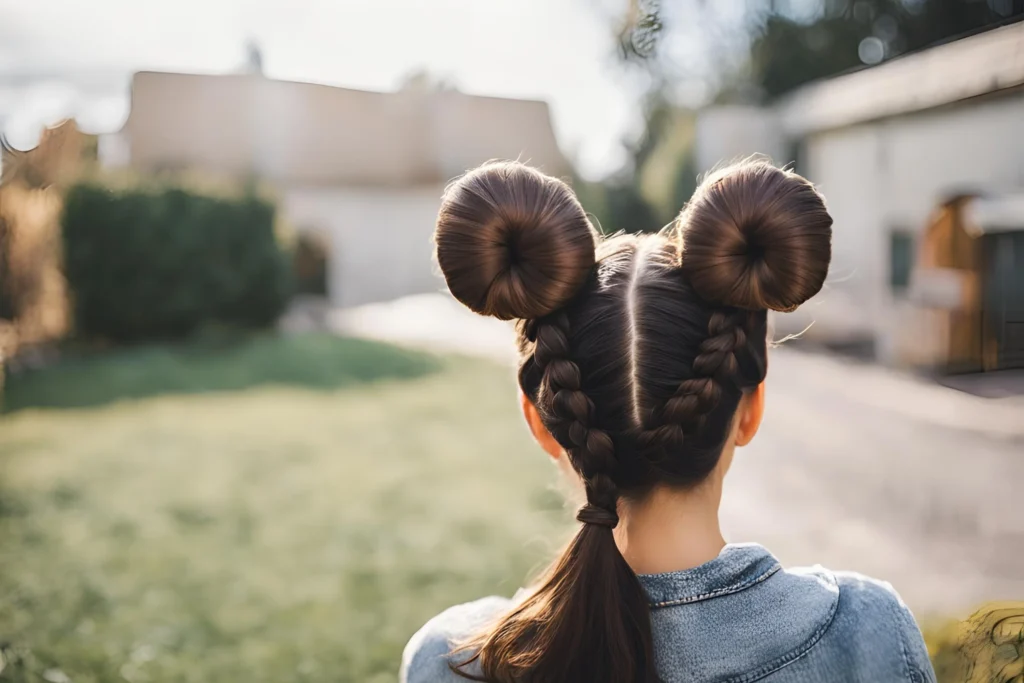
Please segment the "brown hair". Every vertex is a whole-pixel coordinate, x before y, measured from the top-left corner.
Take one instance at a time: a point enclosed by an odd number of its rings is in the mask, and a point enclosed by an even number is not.
[[[674,225],[657,235],[598,238],[570,187],[518,162],[489,163],[462,176],[446,192],[436,226],[437,257],[453,296],[478,313],[518,321],[519,383],[583,480],[588,502],[576,516],[584,525],[524,601],[462,648],[468,657],[452,667],[466,678],[497,683],[646,683],[656,681],[648,602],[637,578],[618,550],[613,537],[619,498],[641,499],[657,484],[688,488],[704,480],[716,466],[742,393],[764,381],[768,309],[791,310],[821,290],[831,258],[831,220],[821,195],[803,177],[763,162],[747,162],[715,173],[703,182]]]

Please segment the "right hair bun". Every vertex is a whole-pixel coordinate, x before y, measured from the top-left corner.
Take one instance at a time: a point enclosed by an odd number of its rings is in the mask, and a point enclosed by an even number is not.
[[[825,281],[831,257],[831,219],[822,196],[809,181],[793,172],[776,168],[768,162],[755,161],[724,169],[708,177],[697,190],[679,219],[683,267],[694,290],[704,299],[718,304],[752,310],[791,311],[818,292]]]
[[[505,320],[539,318],[564,306],[577,292],[591,272],[595,262],[596,235],[572,190],[564,183],[518,162],[492,162],[470,171],[447,188],[438,215],[434,237],[438,262],[451,292],[457,299],[475,312]]]

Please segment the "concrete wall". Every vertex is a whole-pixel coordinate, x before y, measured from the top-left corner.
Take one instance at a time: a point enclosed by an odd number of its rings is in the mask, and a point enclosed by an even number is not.
[[[899,363],[908,338],[930,333],[908,319],[906,302],[889,287],[890,235],[893,230],[907,231],[919,238],[938,202],[950,194],[965,191],[1006,192],[1024,187],[1024,92],[968,101],[951,107],[813,134],[806,139],[801,171],[822,188],[835,221],[833,266],[829,284],[815,313],[818,334],[841,328],[875,336],[881,359]]]
[[[443,188],[440,184],[402,189],[372,188],[292,188],[281,192],[281,207],[287,220],[298,230],[316,232],[326,237],[331,244],[328,268],[328,292],[333,305],[343,307],[388,300],[412,294],[444,290],[443,280],[437,275],[432,256],[431,238]]]

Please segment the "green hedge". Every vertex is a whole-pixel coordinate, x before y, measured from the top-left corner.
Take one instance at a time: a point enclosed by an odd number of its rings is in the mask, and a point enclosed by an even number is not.
[[[278,242],[274,230],[275,206],[252,193],[234,198],[208,196],[178,187],[136,188],[114,190],[95,183],[81,183],[70,188],[66,195],[62,223],[66,275],[72,298],[76,331],[81,336],[123,342],[186,336],[209,322],[250,328],[272,325],[286,305],[291,290],[290,261]]]

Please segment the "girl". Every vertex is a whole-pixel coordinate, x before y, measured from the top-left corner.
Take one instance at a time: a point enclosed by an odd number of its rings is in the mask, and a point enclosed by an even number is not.
[[[402,668],[406,683],[449,683],[466,679],[496,683],[855,682],[935,681],[925,647],[911,613],[888,584],[824,568],[784,569],[767,549],[755,544],[726,545],[717,522],[723,482],[737,446],[746,446],[756,434],[764,410],[768,310],[791,311],[821,290],[831,261],[831,219],[822,197],[805,178],[762,162],[747,162],[708,176],[672,227],[659,234],[598,238],[570,187],[520,163],[487,163],[458,180],[446,192],[436,225],[437,258],[453,296],[475,312],[517,322],[521,405],[536,441],[579,482],[587,500],[576,515],[581,529],[534,587],[509,600],[490,598],[449,609],[423,627],[407,645]]]

